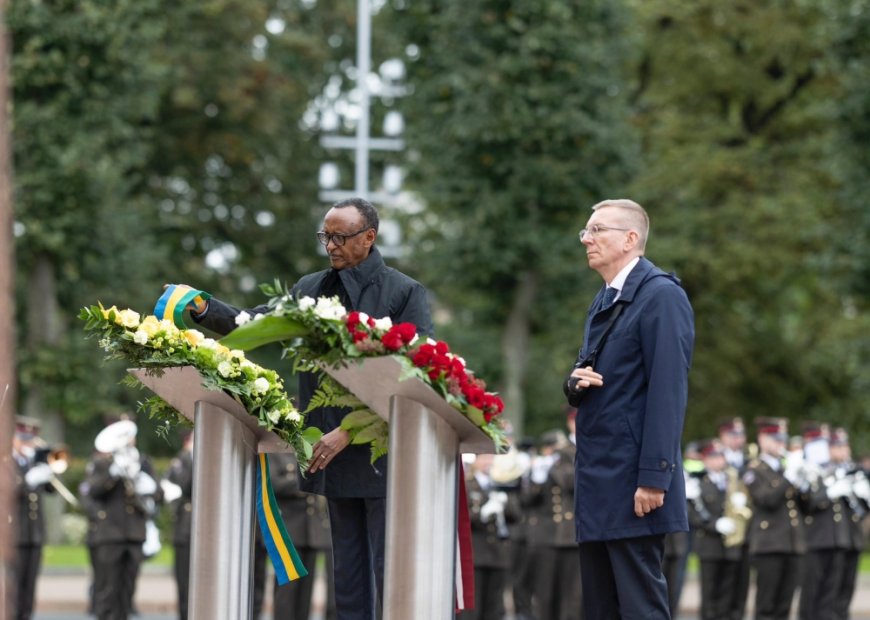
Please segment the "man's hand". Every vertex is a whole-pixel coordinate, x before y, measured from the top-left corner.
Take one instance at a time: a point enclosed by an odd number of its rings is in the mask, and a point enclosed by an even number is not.
[[[665,490],[651,487],[639,487],[636,491],[634,498],[634,510],[637,517],[642,517],[656,509],[660,508],[664,503]]]
[[[578,380],[571,386],[574,391],[594,386],[599,387],[603,385],[603,376],[593,370],[592,366],[586,366],[586,367],[574,369],[570,376],[571,378],[575,378]]]
[[[349,433],[339,427],[322,436],[320,441],[315,444],[313,448],[313,453],[309,465],[308,472],[313,473],[325,469],[328,464],[332,461],[336,454],[342,451],[350,442],[350,437]]]

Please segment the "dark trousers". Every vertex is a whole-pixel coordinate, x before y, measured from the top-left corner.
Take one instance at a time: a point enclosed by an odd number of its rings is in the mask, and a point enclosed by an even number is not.
[[[839,588],[843,574],[845,557],[842,550],[834,549],[808,551],[805,557],[799,602],[799,620],[836,620],[836,602]]]
[[[384,579],[386,498],[327,498],[333,549],[336,608],[338,620],[375,620],[382,605]]]
[[[664,534],[637,538],[580,543],[580,560],[585,620],[670,620],[667,583],[662,571],[664,547]]]
[[[533,619],[532,604],[532,593],[530,585],[533,579],[533,573],[529,547],[525,540],[511,541],[512,548],[511,553],[513,570],[509,573],[509,578],[516,620],[529,620]]]
[[[534,546],[530,552],[530,563],[534,568],[532,576],[533,592],[533,617],[539,620],[582,620],[582,591],[580,575],[577,571],[576,547]]]
[[[785,553],[756,554],[752,560],[756,570],[756,585],[755,620],[788,620],[793,597],[799,581],[800,569],[800,555]]]
[[[751,578],[751,558],[748,548],[748,543],[741,546],[741,551],[734,593],[730,609],[729,620],[743,620],[745,615]]]
[[[19,620],[28,620],[32,617],[36,583],[40,568],[42,553],[42,545],[21,545],[16,547],[15,571],[16,587],[15,612],[14,619]]]
[[[835,604],[835,617],[839,620],[848,620],[849,616],[849,610],[856,587],[856,582],[858,575],[861,551],[856,550],[847,550],[843,552],[843,570],[841,576],[841,581],[839,586]]]
[[[131,611],[136,582],[143,557],[142,542],[115,543],[99,544],[94,546],[94,613],[99,620],[128,620]]]
[[[740,560],[707,560],[701,559],[700,564],[701,612],[701,620],[731,620],[732,614],[734,597],[738,582],[741,565]]]
[[[190,569],[190,544],[176,544],[174,547],[174,574],[177,585],[179,620],[187,620],[188,612],[189,585]]]
[[[456,615],[457,620],[501,620],[505,617],[504,594],[508,581],[508,572],[506,568],[486,567],[474,567],[474,591],[475,601],[474,608],[465,610]]]
[[[314,581],[314,571],[317,560],[318,550],[309,548],[298,548],[297,551],[303,563],[309,569],[309,576],[280,586],[275,579],[273,593],[273,620],[308,620],[310,613]],[[333,564],[331,551],[326,550],[326,568],[327,600],[325,620],[334,620],[336,615],[335,604],[335,590],[333,578]]]

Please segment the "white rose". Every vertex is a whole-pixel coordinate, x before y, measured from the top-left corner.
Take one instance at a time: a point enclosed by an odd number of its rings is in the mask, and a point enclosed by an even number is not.
[[[272,410],[266,413],[268,419],[273,425],[279,422],[281,416],[280,411],[276,410]]]
[[[253,320],[256,321],[261,319],[265,317],[267,315],[263,314],[256,314],[253,316]]]
[[[144,345],[148,343],[149,337],[147,333],[141,330],[137,330],[133,336],[133,341],[140,345]]]
[[[308,310],[314,306],[316,302],[312,297],[308,296],[304,296],[298,300],[298,308],[302,311]]]
[[[245,359],[245,355],[243,351],[238,349],[233,349],[229,351],[231,356],[240,360],[244,360]]]
[[[253,386],[253,391],[256,393],[264,393],[268,391],[270,387],[269,381],[266,378],[260,377],[254,381]]]
[[[375,328],[379,330],[383,330],[385,331],[390,329],[393,325],[392,321],[390,317],[382,317],[384,318],[375,319]]]
[[[199,346],[205,348],[214,350],[216,347],[217,343],[214,339],[210,338],[205,338],[200,342]]]
[[[183,335],[190,345],[195,347],[201,345],[205,338],[204,334],[198,330],[194,329],[190,329],[185,331]]]
[[[299,423],[301,420],[301,415],[298,411],[294,409],[287,412],[285,416],[286,419],[294,423]]]
[[[251,315],[245,311],[241,311],[234,319],[236,325],[241,326],[247,323],[251,320]]]
[[[229,377],[232,372],[232,364],[227,361],[223,361],[218,364],[217,370],[225,378]]]
[[[337,297],[326,298],[322,297],[318,299],[314,309],[314,313],[321,318],[328,320],[340,320],[344,318],[347,313],[346,309],[342,306]]]

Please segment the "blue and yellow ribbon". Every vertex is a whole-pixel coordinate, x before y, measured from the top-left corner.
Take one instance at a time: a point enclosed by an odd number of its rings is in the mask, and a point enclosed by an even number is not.
[[[257,495],[257,514],[261,532],[266,548],[271,559],[279,585],[283,585],[291,581],[307,576],[308,572],[302,562],[285,527],[279,511],[272,487],[269,471],[268,458],[266,454],[259,454],[256,489]]]
[[[176,326],[182,329],[186,328],[183,319],[184,310],[191,301],[195,301],[197,305],[210,298],[210,294],[185,285],[178,285],[172,284],[167,287],[155,306],[154,315],[159,319],[163,319],[172,320]]]

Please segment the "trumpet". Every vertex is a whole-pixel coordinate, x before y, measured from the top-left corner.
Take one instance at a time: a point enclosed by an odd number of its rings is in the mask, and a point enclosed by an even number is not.
[[[69,466],[70,454],[69,448],[64,444],[59,444],[52,446],[48,445],[45,441],[40,438],[36,438],[34,442],[35,446],[34,457],[34,462],[47,464],[52,474],[48,482],[61,497],[71,505],[76,508],[80,507],[79,501],[73,493],[60,481],[58,477],[67,471]]]

